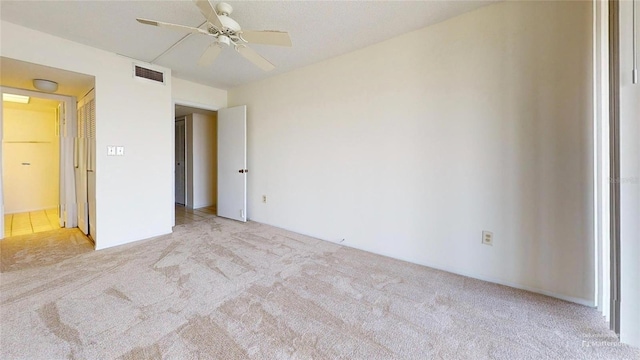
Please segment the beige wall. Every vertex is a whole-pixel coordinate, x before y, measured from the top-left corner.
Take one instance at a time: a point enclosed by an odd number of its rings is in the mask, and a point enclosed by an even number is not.
[[[186,136],[187,150],[186,154],[187,172],[187,206],[193,208],[199,208],[217,205],[217,113],[210,115],[195,113],[186,116]]]
[[[186,105],[209,110],[217,110],[226,107],[227,103],[227,91],[200,84],[195,83],[185,80],[179,78],[173,77],[172,80],[171,94],[174,102],[182,105]]]
[[[166,84],[161,84],[134,78],[131,73],[133,63],[131,59],[0,20],[0,56],[89,75],[95,76],[96,106],[96,198],[97,224],[96,249],[101,249],[172,232],[174,207],[174,194],[173,136],[174,128],[171,81],[171,70],[146,64],[166,74]],[[125,146],[125,156],[107,156],[108,145]],[[145,214],[145,220],[140,222],[140,214]]]
[[[248,202],[250,219],[274,225],[362,249],[471,276],[541,292],[585,304],[594,304],[594,254],[592,222],[592,23],[590,2],[502,2],[351,53],[228,91],[229,106],[248,104]],[[494,246],[481,245],[481,231],[494,231]],[[268,196],[268,204],[260,202],[263,194]]]
[[[2,154],[4,174],[3,188],[5,213],[17,213],[58,207],[59,201],[59,138],[56,132],[57,116],[56,101],[43,101],[47,104],[34,103],[34,98],[30,104],[22,104],[3,102],[3,150]]]

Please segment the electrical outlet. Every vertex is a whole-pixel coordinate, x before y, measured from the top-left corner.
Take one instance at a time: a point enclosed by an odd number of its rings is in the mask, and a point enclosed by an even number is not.
[[[107,155],[110,156],[115,156],[116,154],[116,147],[114,146],[107,146]]]
[[[483,244],[492,246],[493,244],[493,233],[489,231],[483,231],[482,234],[482,242]]]
[[[262,201],[263,203],[267,203],[267,197],[266,195],[262,195]]]

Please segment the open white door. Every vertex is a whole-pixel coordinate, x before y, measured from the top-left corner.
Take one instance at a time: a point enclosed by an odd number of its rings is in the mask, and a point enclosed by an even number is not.
[[[77,207],[78,227],[82,232],[91,236],[95,242],[96,236],[96,211],[95,194],[96,176],[95,172],[96,156],[96,132],[95,91],[91,90],[83,99],[78,102],[76,143],[74,156],[76,197]]]
[[[66,202],[67,198],[66,189],[66,149],[65,147],[67,138],[66,134],[65,103],[63,102],[59,102],[57,110],[57,119],[56,130],[58,133],[60,143],[59,152],[59,198],[58,215],[59,227],[65,227],[66,223]]]
[[[87,196],[89,223],[89,234],[94,241],[96,241],[97,228],[96,227],[96,117],[95,94],[94,89],[84,98],[88,100],[85,105],[86,109],[87,131],[87,149],[88,153],[87,158]]]
[[[217,122],[218,164],[218,190],[217,215],[223,217],[245,222],[247,216],[246,207],[246,181],[247,177],[246,158],[246,105],[219,110]]]
[[[78,228],[85,234],[89,234],[89,224],[87,182],[87,120],[85,106],[85,100],[78,101],[77,120],[77,129],[74,147],[75,184],[76,188],[77,218]]]

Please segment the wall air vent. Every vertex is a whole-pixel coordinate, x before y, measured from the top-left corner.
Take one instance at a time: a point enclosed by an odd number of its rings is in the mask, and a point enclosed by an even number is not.
[[[137,65],[134,64],[134,77],[141,78],[164,84],[165,80],[164,79],[164,73],[159,71],[154,70]]]

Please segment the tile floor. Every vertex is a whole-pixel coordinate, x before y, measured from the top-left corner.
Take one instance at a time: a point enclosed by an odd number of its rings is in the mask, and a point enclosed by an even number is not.
[[[217,212],[215,206],[192,209],[186,208],[185,206],[176,204],[175,207],[175,225],[181,225],[190,224],[195,222],[204,220],[212,218],[217,216]]]
[[[23,235],[58,229],[60,229],[58,211],[56,207],[52,209],[49,209],[24,213],[9,214],[5,214],[4,221],[5,230],[4,237]]]

